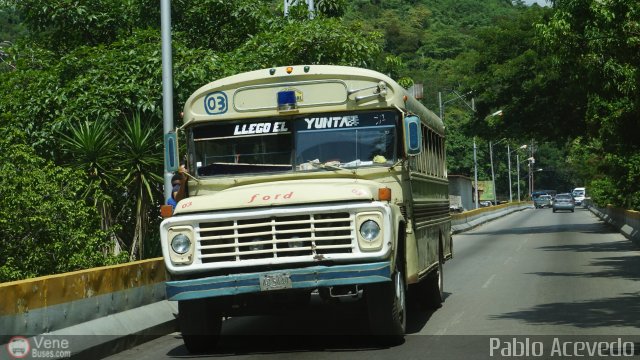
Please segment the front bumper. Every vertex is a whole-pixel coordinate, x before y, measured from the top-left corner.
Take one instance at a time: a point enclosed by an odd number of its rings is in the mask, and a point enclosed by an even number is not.
[[[196,279],[166,282],[166,291],[168,300],[187,300],[261,292],[260,281],[261,276],[266,275],[285,272],[289,274],[291,281],[291,289],[314,289],[318,287],[365,284],[391,281],[391,267],[389,261],[372,263],[328,266],[315,266],[304,268],[217,276]]]

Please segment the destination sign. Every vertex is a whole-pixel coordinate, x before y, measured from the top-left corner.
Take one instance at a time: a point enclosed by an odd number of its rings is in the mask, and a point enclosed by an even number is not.
[[[291,127],[288,121],[254,121],[249,122],[219,123],[195,127],[193,131],[194,136],[194,140],[227,137],[273,134],[284,134],[289,133]]]
[[[296,130],[309,130],[332,129],[360,127],[383,126],[395,125],[396,113],[393,111],[383,111],[381,112],[372,112],[341,114],[321,114],[310,116],[305,116],[302,120],[298,119],[296,122]]]
[[[292,130],[299,131],[308,131],[330,129],[341,129],[356,128],[378,126],[392,126],[396,124],[397,113],[394,111],[379,111],[375,112],[320,114],[305,115],[297,117],[293,120],[281,120],[265,121],[265,119],[258,119],[219,123],[215,123],[193,127],[193,132],[194,140],[220,138],[240,136],[289,134]]]

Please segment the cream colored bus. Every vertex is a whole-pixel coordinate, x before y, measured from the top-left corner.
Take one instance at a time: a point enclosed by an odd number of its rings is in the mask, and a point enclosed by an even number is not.
[[[178,202],[173,214],[161,223],[162,251],[170,279],[166,285],[168,299],[179,301],[179,324],[187,348],[193,352],[205,351],[215,344],[220,333],[222,318],[265,310],[265,304],[306,304],[312,295],[325,299],[356,298],[368,309],[370,330],[385,339],[401,340],[405,332],[407,293],[415,293],[418,302],[435,309],[442,303],[443,263],[452,256],[452,249],[443,122],[389,77],[375,71],[350,67],[311,65],[272,68],[244,73],[214,81],[198,89],[185,103],[183,132],[186,143],[189,174],[187,197]]]

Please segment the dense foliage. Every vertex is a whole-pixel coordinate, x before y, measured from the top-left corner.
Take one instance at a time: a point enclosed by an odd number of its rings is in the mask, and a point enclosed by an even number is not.
[[[21,142],[19,133],[14,131],[3,131],[3,135],[0,139],[0,146],[3,150],[4,158],[0,166],[0,207],[4,210],[0,220],[0,282],[21,279],[45,274],[65,272],[77,269],[99,266],[122,261],[122,257],[111,255],[107,233],[100,230],[99,219],[95,208],[84,201],[82,195],[86,188],[85,175],[69,168],[57,166],[34,153],[33,148]],[[7,119],[3,117],[1,124],[5,127]]]
[[[159,8],[156,2],[113,0],[91,1],[69,1],[22,0],[1,2],[2,7],[22,16],[28,35],[3,49],[0,72],[0,112],[3,116],[2,136],[16,130],[22,136],[0,144],[1,151],[28,154],[14,159],[20,168],[37,166],[29,161],[43,163],[38,167],[51,175],[34,176],[34,180],[73,184],[73,201],[78,211],[72,212],[55,197],[47,196],[53,191],[34,185],[31,192],[20,195],[29,196],[31,209],[40,203],[43,212],[57,206],[66,218],[28,217],[5,192],[4,214],[0,218],[0,234],[16,233],[15,239],[35,239],[23,243],[26,252],[44,242],[61,251],[51,253],[45,245],[35,251],[55,255],[55,262],[43,261],[29,272],[20,270],[14,256],[16,246],[3,246],[0,250],[0,263],[5,264],[0,281],[25,276],[34,276],[81,268],[120,259],[130,260],[159,255],[158,239],[159,205],[163,202],[162,181],[162,86]],[[173,1],[174,35],[173,47],[175,110],[176,115],[192,91],[208,82],[240,72],[278,65],[306,63],[329,63],[367,67],[380,51],[381,34],[347,26],[335,18],[344,9],[343,2],[320,1],[313,20],[303,6],[294,7],[288,19],[282,16],[282,10],[271,1],[183,1]],[[84,223],[70,224],[56,237],[46,235],[44,229],[68,218]],[[13,167],[0,167],[0,178],[11,178],[18,183]],[[39,222],[48,223],[36,237],[30,231]],[[76,247],[65,246],[65,237],[71,237]]]
[[[555,10],[550,22],[540,25],[541,36],[553,54],[558,67],[568,73],[570,82],[580,84],[586,91],[584,126],[572,143],[570,163],[577,169],[581,169],[581,177],[589,182],[593,196],[599,204],[611,204],[640,210],[640,142],[637,137],[640,132],[640,32],[640,4],[636,1],[613,0],[604,2],[600,1],[575,2],[571,1],[555,1]]]
[[[474,176],[473,143],[477,145],[479,180],[490,179],[489,141],[494,144],[493,153],[498,195],[508,197],[508,159],[522,171],[520,179],[511,179],[526,191],[528,164],[535,171],[536,187],[566,191],[584,185],[598,203],[640,209],[639,94],[640,3],[621,0],[552,1],[552,7],[526,6],[522,1],[434,0],[316,0],[316,10],[311,17],[303,3],[289,9],[289,16],[284,18],[282,0],[172,0],[175,115],[193,91],[208,82],[234,73],[279,65],[326,63],[367,67],[387,73],[404,85],[423,84],[425,105],[442,114],[448,130],[447,158],[450,173]],[[0,150],[11,155],[0,167],[3,208],[0,223],[3,245],[0,251],[0,281],[158,255],[157,229],[160,219],[156,210],[162,200],[162,100],[159,2],[144,0],[0,0],[0,139]],[[503,116],[490,115],[501,108]],[[534,156],[535,164],[524,160]],[[527,150],[516,150],[525,143]]]

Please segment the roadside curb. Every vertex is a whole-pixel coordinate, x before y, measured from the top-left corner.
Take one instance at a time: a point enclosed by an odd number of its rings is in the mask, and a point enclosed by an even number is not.
[[[138,345],[168,334],[177,331],[177,302],[164,300],[72,326],[41,335],[54,338],[66,339],[69,341],[72,359],[100,359],[131,348]]]

